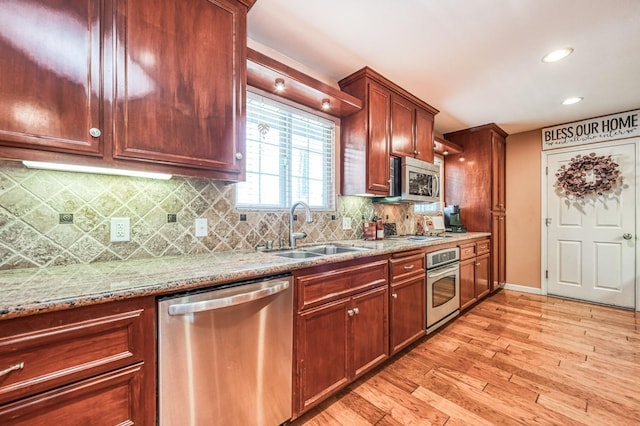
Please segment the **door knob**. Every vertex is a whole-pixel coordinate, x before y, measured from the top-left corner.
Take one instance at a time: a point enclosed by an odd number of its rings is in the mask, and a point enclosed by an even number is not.
[[[624,232],[623,237],[626,240],[630,240],[632,239],[632,235],[629,233],[625,233]]]

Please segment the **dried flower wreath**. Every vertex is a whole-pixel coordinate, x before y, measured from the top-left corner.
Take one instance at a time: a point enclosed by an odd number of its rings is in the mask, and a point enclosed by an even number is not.
[[[593,194],[601,195],[612,190],[617,183],[620,176],[619,165],[613,161],[610,156],[598,156],[594,152],[584,156],[578,155],[570,160],[569,166],[562,165],[556,173],[558,189],[566,195],[581,198]]]

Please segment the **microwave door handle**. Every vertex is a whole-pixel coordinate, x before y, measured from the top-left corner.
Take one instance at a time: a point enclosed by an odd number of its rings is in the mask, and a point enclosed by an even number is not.
[[[432,186],[432,196],[436,197],[440,197],[440,193],[439,188],[440,188],[439,181],[439,176],[435,174],[433,175]]]
[[[281,292],[289,288],[289,281],[277,281],[266,287],[255,291],[236,294],[226,297],[212,299],[196,302],[181,304],[169,305],[168,312],[170,316],[190,314],[223,308],[250,302]]]

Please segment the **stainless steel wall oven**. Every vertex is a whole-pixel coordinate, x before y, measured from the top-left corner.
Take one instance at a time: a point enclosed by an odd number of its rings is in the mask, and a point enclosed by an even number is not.
[[[455,247],[432,252],[426,254],[427,276],[427,309],[426,316],[427,320],[426,329],[426,333],[429,334],[459,314],[460,296],[459,257],[459,248]]]

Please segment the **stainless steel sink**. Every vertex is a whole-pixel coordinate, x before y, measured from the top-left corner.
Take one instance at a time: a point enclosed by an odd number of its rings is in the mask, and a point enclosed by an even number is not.
[[[277,256],[289,258],[293,258],[297,259],[304,258],[309,258],[318,257],[322,255],[321,254],[307,251],[301,251],[295,250],[297,251],[285,251],[283,252],[273,253]]]
[[[316,257],[326,255],[339,254],[351,252],[371,250],[367,247],[352,246],[333,244],[322,244],[324,245],[307,246],[291,251],[285,251],[274,253],[276,256],[299,259]]]
[[[324,245],[305,247],[304,250],[308,252],[317,253],[323,255],[338,254],[357,251],[362,251],[369,250],[369,248],[365,247],[348,246],[331,244]]]

